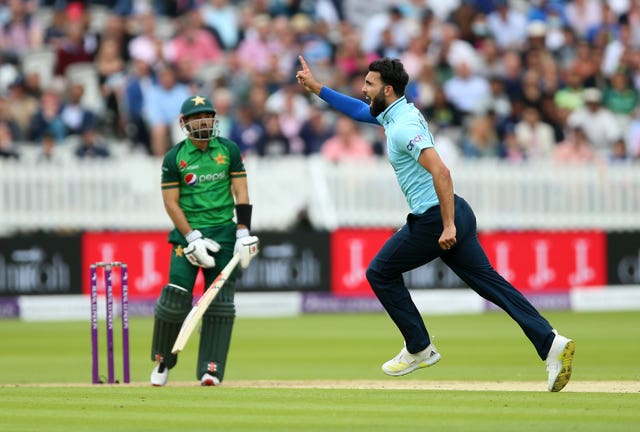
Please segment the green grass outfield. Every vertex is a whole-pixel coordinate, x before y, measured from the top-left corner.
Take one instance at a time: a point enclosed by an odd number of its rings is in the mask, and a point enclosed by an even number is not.
[[[386,377],[379,366],[398,352],[403,342],[388,317],[382,314],[309,315],[289,318],[237,319],[225,384],[215,388],[198,387],[195,377],[197,335],[188,343],[165,388],[149,387],[148,377],[153,364],[149,357],[152,322],[151,318],[131,319],[131,385],[90,385],[91,366],[89,322],[68,322],[28,323],[10,320],[0,322],[0,335],[3,345],[0,357],[0,431],[332,431],[392,431],[417,429],[427,431],[640,431],[640,312],[610,313],[548,312],[544,314],[561,332],[577,340],[573,379],[561,393],[547,393],[545,366],[519,328],[502,312],[478,315],[432,316],[426,321],[443,358],[436,366],[398,378]],[[116,356],[120,354],[119,335],[116,331]],[[121,378],[120,358],[116,358],[117,374]],[[104,346],[104,326],[100,335]]]

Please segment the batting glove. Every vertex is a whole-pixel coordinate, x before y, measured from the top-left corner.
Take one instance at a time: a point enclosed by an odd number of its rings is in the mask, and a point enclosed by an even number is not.
[[[257,236],[249,236],[249,229],[238,229],[236,235],[237,239],[234,248],[234,254],[240,254],[240,265],[244,270],[248,267],[251,260],[259,252],[259,240]]]
[[[189,244],[184,250],[185,256],[192,265],[207,268],[211,268],[215,266],[215,258],[209,253],[215,253],[219,251],[221,247],[218,243],[213,240],[207,238],[203,238],[201,232],[198,230],[193,230],[185,236]]]

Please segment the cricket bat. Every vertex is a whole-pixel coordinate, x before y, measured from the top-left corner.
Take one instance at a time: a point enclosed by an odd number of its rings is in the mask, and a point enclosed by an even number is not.
[[[180,330],[172,349],[172,354],[177,354],[184,349],[188,341],[203,315],[222,287],[236,267],[240,259],[240,254],[235,254],[229,262],[195,304],[183,322]]]

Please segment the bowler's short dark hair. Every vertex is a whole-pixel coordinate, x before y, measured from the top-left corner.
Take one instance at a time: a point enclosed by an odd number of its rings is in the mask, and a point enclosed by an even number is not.
[[[369,72],[376,72],[380,73],[381,79],[384,84],[392,86],[396,95],[399,96],[404,96],[406,87],[410,78],[403,65],[399,59],[385,58],[375,60],[369,64]]]

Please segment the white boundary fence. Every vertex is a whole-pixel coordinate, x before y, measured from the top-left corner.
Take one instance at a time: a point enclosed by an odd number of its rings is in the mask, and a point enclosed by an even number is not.
[[[559,166],[551,164],[527,165],[511,165],[494,161],[462,161],[452,167],[456,190],[474,206],[480,230],[507,229],[568,229],[597,228],[609,230],[640,230],[640,164]],[[24,161],[0,161],[0,233],[21,230],[48,229],[115,229],[119,230],[168,229],[171,225],[162,205],[160,187],[160,160],[141,156],[121,156],[107,161],[68,161],[63,165],[38,165]],[[254,229],[285,230],[295,224],[298,212],[306,208],[316,228],[395,226],[403,225],[408,208],[396,182],[392,168],[385,159],[347,163],[333,164],[318,158],[287,157],[275,159],[250,158],[245,161],[249,177],[250,192],[254,206]]]

